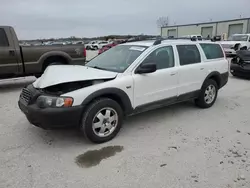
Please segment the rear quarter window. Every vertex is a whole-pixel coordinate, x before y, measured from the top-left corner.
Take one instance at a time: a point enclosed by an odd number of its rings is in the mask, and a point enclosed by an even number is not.
[[[207,59],[213,59],[224,58],[224,54],[222,49],[220,45],[218,44],[209,44],[204,43],[200,44],[200,45],[204,52]]]

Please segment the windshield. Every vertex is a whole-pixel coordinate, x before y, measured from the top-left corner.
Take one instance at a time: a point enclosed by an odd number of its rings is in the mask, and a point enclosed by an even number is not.
[[[114,47],[103,53],[99,55],[93,59],[88,63],[85,65],[87,66],[99,69],[122,73],[123,72],[138,58],[147,47],[143,46],[127,45],[120,45],[115,47]]]
[[[248,39],[248,35],[231,35],[233,36],[229,37],[228,41],[247,41]]]

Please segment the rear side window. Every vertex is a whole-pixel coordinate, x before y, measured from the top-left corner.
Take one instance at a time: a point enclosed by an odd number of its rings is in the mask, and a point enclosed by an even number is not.
[[[205,43],[199,45],[202,47],[202,48],[204,52],[207,59],[211,59],[224,58],[224,54],[219,44],[203,44]]]
[[[5,47],[9,46],[8,38],[7,37],[4,29],[0,29],[0,47]]]
[[[181,66],[186,65],[198,63],[202,62],[201,61],[200,53],[196,45],[177,45],[178,55],[179,53],[180,64]]]

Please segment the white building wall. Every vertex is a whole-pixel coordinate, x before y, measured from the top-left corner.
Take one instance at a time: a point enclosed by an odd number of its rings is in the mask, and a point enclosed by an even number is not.
[[[178,35],[178,28],[174,26],[175,27],[171,27],[163,28],[162,29],[161,33],[162,31],[161,35],[164,37],[167,37],[168,35],[168,30],[176,29],[177,31],[177,37]]]
[[[248,20],[247,19],[245,20],[234,21],[226,22],[219,22],[217,25],[217,35],[223,35],[221,34],[226,33],[228,36],[229,29],[229,25],[238,24],[243,24],[243,33],[247,33],[248,25],[247,27],[248,23]]]
[[[250,19],[243,19],[241,20],[232,21],[222,22],[210,23],[186,25],[182,26],[172,26],[164,28],[161,29],[161,32],[162,36],[167,37],[168,35],[168,30],[176,29],[177,33],[177,37],[180,37],[186,35],[198,34],[201,35],[202,26],[203,27],[213,27],[213,36],[217,35],[221,35],[225,33],[228,35],[229,29],[229,25],[236,24],[243,24],[243,33],[245,33],[250,32]]]
[[[215,31],[216,26],[215,22],[214,24],[202,24],[198,25],[182,26],[178,27],[178,37],[180,37],[186,35],[201,35],[202,26],[203,27],[213,27],[213,35],[215,34],[216,30]]]

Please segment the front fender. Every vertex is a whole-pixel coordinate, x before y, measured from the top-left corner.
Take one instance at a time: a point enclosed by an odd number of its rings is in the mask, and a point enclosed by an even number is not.
[[[85,106],[95,99],[102,97],[106,97],[110,96],[110,98],[117,97],[118,101],[116,102],[120,102],[123,104],[119,104],[124,108],[126,114],[130,114],[133,110],[131,102],[129,96],[122,90],[117,88],[109,87],[111,88],[106,88],[98,90],[94,92],[87,97],[86,97],[82,103],[83,106]]]

